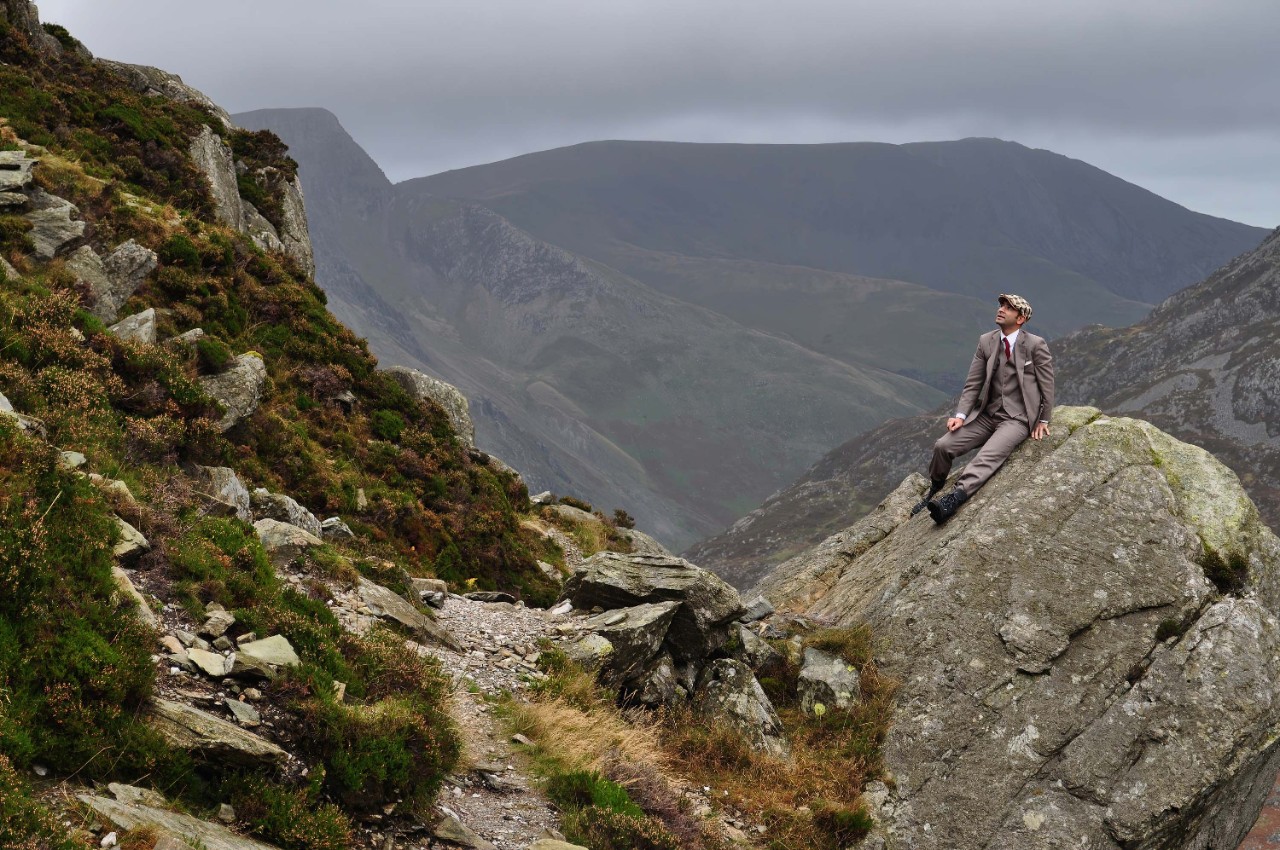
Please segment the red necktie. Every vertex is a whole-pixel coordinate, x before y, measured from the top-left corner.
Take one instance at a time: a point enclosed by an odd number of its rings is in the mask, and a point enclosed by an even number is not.
[[[1011,351],[1009,341],[1007,337],[1003,338],[1004,348],[1007,360],[1011,360]]]

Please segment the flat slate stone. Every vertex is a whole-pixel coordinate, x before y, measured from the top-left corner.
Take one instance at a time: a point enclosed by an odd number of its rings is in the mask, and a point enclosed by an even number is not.
[[[289,754],[278,746],[223,719],[187,705],[157,698],[152,705],[152,717],[155,728],[174,746],[207,757],[250,766],[284,764],[289,758]]]
[[[264,663],[279,666],[299,666],[302,662],[287,639],[279,635],[275,635],[261,640],[242,643],[238,646],[237,656],[246,656]]]
[[[222,825],[203,821],[188,815],[142,804],[129,804],[85,792],[76,795],[78,799],[121,830],[131,830],[149,826],[178,837],[190,845],[208,850],[279,850],[274,846],[250,839],[234,833]]]
[[[389,589],[361,577],[358,586],[361,601],[379,618],[396,623],[408,629],[418,637],[432,640],[460,651],[461,646],[448,630]]]

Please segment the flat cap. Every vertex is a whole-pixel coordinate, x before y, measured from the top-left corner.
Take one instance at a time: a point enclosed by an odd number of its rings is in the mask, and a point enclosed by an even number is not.
[[[1000,294],[997,301],[1003,303],[1019,312],[1025,319],[1029,320],[1032,314],[1032,307],[1026,299],[1016,294]]]

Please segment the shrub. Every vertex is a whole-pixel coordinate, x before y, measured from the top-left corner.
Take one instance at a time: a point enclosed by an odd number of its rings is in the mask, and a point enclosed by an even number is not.
[[[547,786],[547,795],[562,808],[582,808],[593,806],[622,814],[643,817],[643,811],[630,798],[625,788],[594,772],[584,771],[574,771],[552,777]]]
[[[374,411],[370,418],[372,432],[380,439],[394,443],[398,443],[402,434],[407,426],[403,417],[398,413],[391,410],[382,409]]]
[[[570,496],[562,496],[558,499],[560,503],[566,505],[579,509],[588,513],[591,513],[595,510],[591,504],[583,500]]]
[[[232,799],[238,817],[248,825],[253,834],[286,850],[343,850],[351,845],[353,838],[351,821],[338,807],[330,803],[319,803],[306,789],[285,787],[258,776],[245,781]]]
[[[1207,578],[1222,594],[1238,594],[1244,589],[1247,583],[1249,568],[1247,559],[1238,552],[1233,552],[1224,557],[1218,552],[1207,548],[1201,564]]]
[[[200,271],[202,267],[201,255],[190,238],[183,234],[173,234],[161,247],[158,253],[159,258],[165,265],[176,265],[191,271]]]
[[[635,519],[627,512],[623,509],[619,508],[613,512],[613,522],[616,527],[628,529],[635,529]]]
[[[232,353],[230,348],[220,340],[206,334],[198,340],[196,344],[197,355],[201,368],[208,372],[220,372],[232,358]]]
[[[813,807],[813,821],[819,832],[825,839],[822,846],[830,850],[840,850],[853,845],[869,833],[874,826],[874,820],[862,806],[851,808],[825,803]]]
[[[84,845],[73,840],[52,815],[30,799],[29,792],[7,758],[0,753],[0,846],[12,850],[80,850]]]
[[[652,818],[621,813],[604,808],[594,806],[565,812],[562,823],[566,838],[571,842],[587,846],[595,850],[684,850],[684,845],[659,822]]]

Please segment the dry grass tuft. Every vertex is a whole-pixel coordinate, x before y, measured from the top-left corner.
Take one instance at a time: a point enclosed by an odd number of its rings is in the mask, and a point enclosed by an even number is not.
[[[540,750],[534,757],[551,757],[566,771],[583,770],[608,774],[610,765],[621,761],[644,767],[664,778],[667,774],[667,761],[661,747],[661,735],[654,720],[642,716],[632,718],[630,722],[616,708],[600,706],[588,711],[564,698],[558,696],[539,702],[513,703],[510,709],[511,728],[533,740]]]

